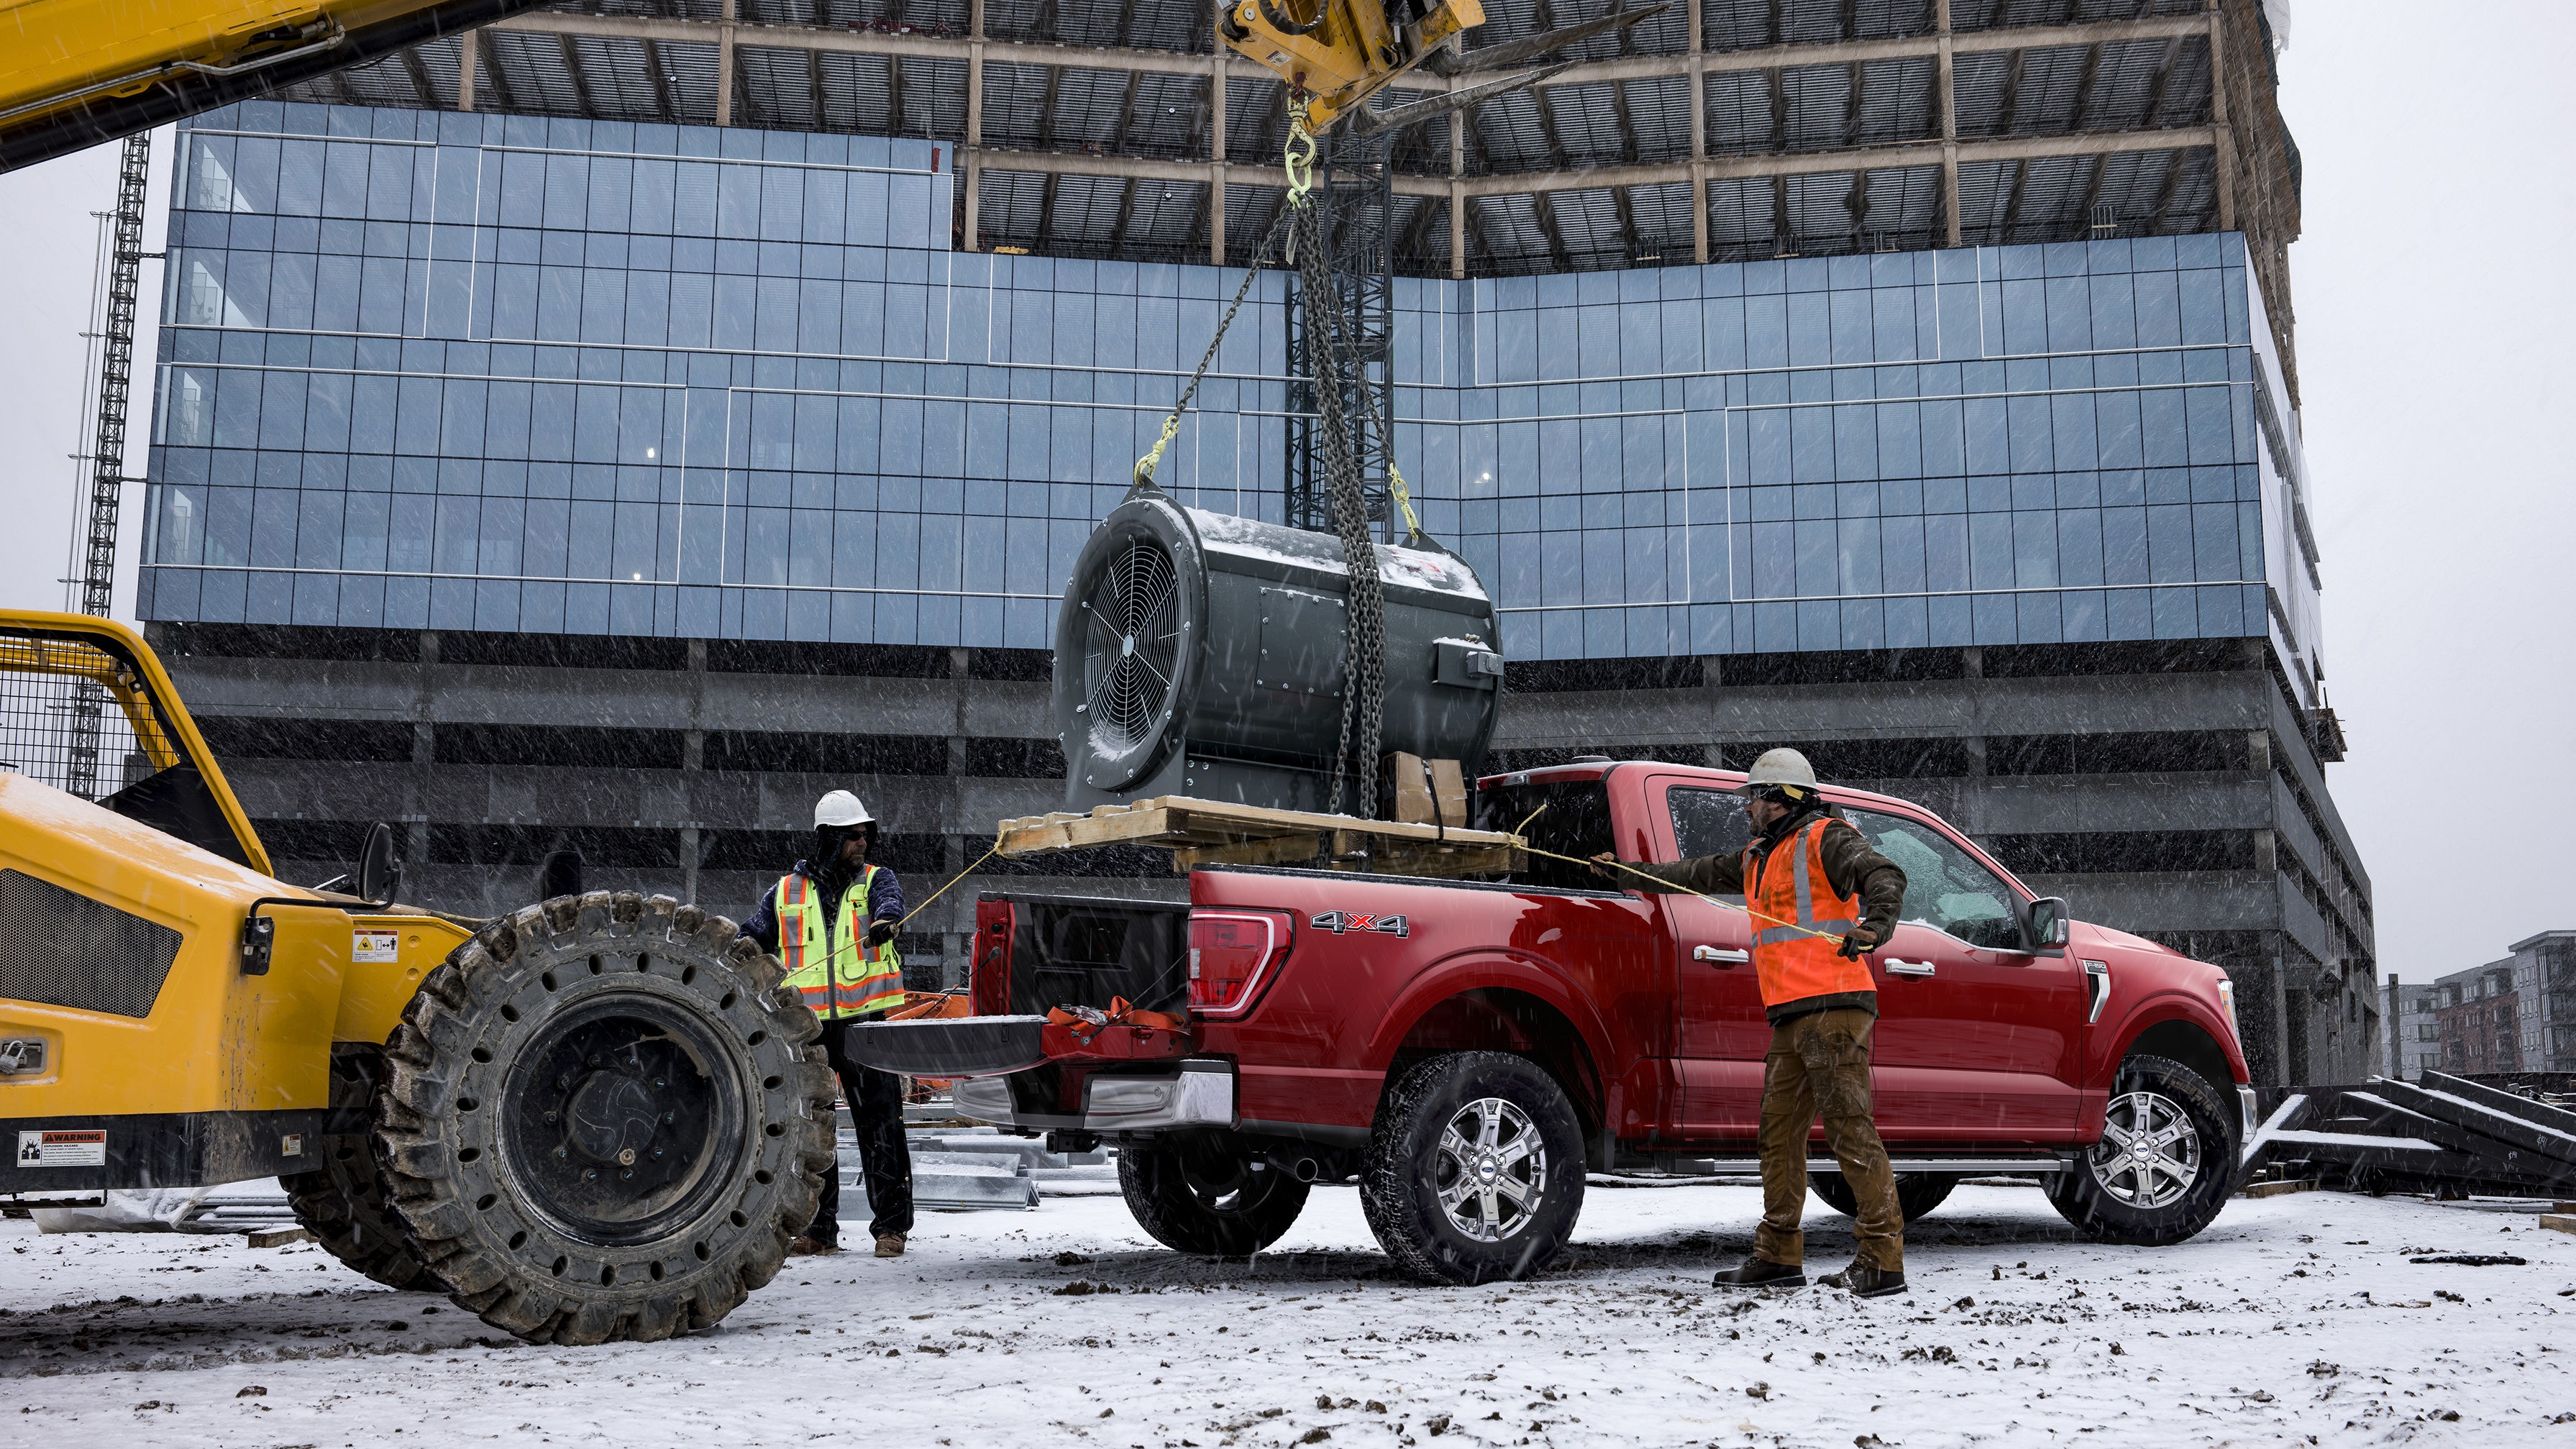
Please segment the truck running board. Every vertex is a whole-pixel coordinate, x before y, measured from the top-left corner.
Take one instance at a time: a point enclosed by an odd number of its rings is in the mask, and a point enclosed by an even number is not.
[[[2054,1154],[2027,1156],[1994,1155],[1990,1156],[1923,1157],[1891,1155],[1891,1164],[1897,1174],[1933,1172],[1963,1175],[2053,1175],[2067,1169],[2068,1159]],[[1711,1175],[1757,1175],[1761,1169],[1758,1156],[1691,1157],[1686,1155],[1667,1157],[1657,1156],[1655,1170]],[[1812,1174],[1840,1172],[1839,1162],[1829,1156],[1809,1158],[1806,1169]]]

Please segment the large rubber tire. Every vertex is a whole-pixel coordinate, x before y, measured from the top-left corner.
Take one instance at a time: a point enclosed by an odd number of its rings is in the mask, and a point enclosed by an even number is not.
[[[389,1201],[385,1179],[372,1151],[372,1136],[341,1136],[320,1139],[323,1165],[315,1170],[280,1177],[296,1219],[339,1261],[378,1283],[404,1291],[445,1291],[446,1286],[429,1267],[412,1240],[407,1223]]]
[[[1182,1253],[1224,1257],[1248,1256],[1270,1246],[1293,1225],[1308,1200],[1309,1185],[1267,1163],[1258,1164],[1236,1143],[1219,1137],[1143,1142],[1120,1149],[1117,1171],[1124,1196],[1139,1225],[1160,1243]]]
[[[1501,1052],[1471,1051],[1432,1056],[1410,1070],[1381,1103],[1361,1177],[1361,1202],[1368,1224],[1386,1251],[1409,1273],[1438,1283],[1471,1284],[1524,1277],[1543,1269],[1561,1253],[1579,1215],[1586,1182],[1582,1127],[1562,1086],[1529,1058]],[[1478,1188],[1487,1180],[1497,1185],[1490,1200]],[[1448,1141],[1451,1127],[1464,1123],[1456,1143]]]
[[[2161,1246],[2185,1241],[2203,1229],[2221,1211],[2232,1185],[2238,1131],[2217,1088],[2191,1068],[2167,1058],[2141,1053],[2124,1060],[2111,1093],[2105,1140],[2048,1181],[2049,1200],[2070,1223],[2096,1240],[2130,1245]],[[2190,1135],[2156,1148],[2157,1156],[2169,1164],[2188,1156],[2185,1172],[2142,1171],[2118,1142],[2122,1134],[2133,1137],[2139,1111],[2149,1110],[2151,1135],[2162,1136],[2183,1125]]]
[[[1928,1215],[1941,1205],[1955,1188],[1958,1178],[1949,1174],[1912,1172],[1898,1174],[1895,1179],[1899,1212],[1904,1223],[1910,1224]],[[1810,1189],[1833,1210],[1847,1217],[1857,1217],[1857,1200],[1841,1172],[1809,1174]]]
[[[782,970],[723,918],[661,897],[595,892],[551,900],[489,925],[426,978],[391,1039],[378,1128],[396,1207],[457,1303],[526,1341],[573,1345],[652,1340],[713,1325],[778,1272],[792,1238],[810,1224],[833,1153],[834,1081],[816,1042],[820,1024],[794,996],[778,991]]]

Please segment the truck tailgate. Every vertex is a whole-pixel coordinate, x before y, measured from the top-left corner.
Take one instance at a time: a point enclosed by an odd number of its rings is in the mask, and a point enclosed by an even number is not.
[[[844,1050],[852,1059],[874,1069],[910,1076],[952,1078],[1012,1073],[1036,1066],[1049,1060],[1043,1036],[1049,1020],[1044,1015],[1012,1015],[855,1024],[845,1029]]]
[[[1162,1025],[1111,1020],[1096,1023],[1059,1012],[1048,1016],[1023,1015],[861,1023],[845,1028],[844,1051],[850,1058],[872,1068],[917,1077],[961,1078],[1015,1073],[1048,1063],[1085,1064],[1174,1061],[1190,1053],[1196,1041],[1189,1029],[1174,1030]]]

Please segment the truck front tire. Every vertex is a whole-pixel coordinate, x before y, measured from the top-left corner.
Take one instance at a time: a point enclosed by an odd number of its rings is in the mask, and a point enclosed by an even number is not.
[[[1952,1192],[1959,1179],[1952,1174],[1909,1172],[1898,1174],[1895,1179],[1899,1211],[1903,1222],[1909,1225],[1936,1210]],[[1857,1217],[1857,1200],[1841,1172],[1809,1174],[1810,1189],[1836,1212],[1848,1217]]]
[[[2070,1223],[2098,1241],[2160,1247],[2190,1239],[2219,1214],[2231,1187],[2237,1141],[2219,1090],[2190,1067],[2161,1056],[2139,1053],[2124,1060],[2109,1097],[2104,1140],[2049,1180],[2049,1200]]]
[[[1563,1088],[1531,1059],[1504,1052],[1470,1051],[1437,1055],[1416,1065],[1398,1082],[1379,1109],[1361,1178],[1363,1214],[1385,1250],[1410,1273],[1432,1281],[1463,1285],[1526,1277],[1546,1267],[1563,1250],[1579,1215],[1586,1182],[1582,1127]]]
[[[1309,1185],[1267,1163],[1254,1160],[1236,1143],[1220,1138],[1144,1141],[1121,1148],[1118,1157],[1119,1180],[1126,1200],[1139,1225],[1160,1243],[1182,1253],[1220,1257],[1244,1257],[1269,1247],[1294,1224],[1309,1197]]]
[[[782,970],[723,918],[658,897],[596,892],[557,898],[487,926],[426,978],[391,1039],[377,1127],[393,1197],[423,1258],[462,1306],[527,1341],[572,1345],[661,1338],[714,1324],[777,1273],[792,1239],[810,1224],[832,1156],[833,1080],[815,1043],[817,1019],[779,985]]]

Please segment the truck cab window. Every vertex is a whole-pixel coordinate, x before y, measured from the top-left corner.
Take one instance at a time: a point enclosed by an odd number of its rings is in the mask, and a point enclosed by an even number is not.
[[[2021,943],[2011,890],[2000,878],[1932,827],[1891,815],[1860,809],[1845,809],[1845,815],[1881,853],[1905,872],[1908,885],[1901,919],[1933,927],[1971,945],[1998,950],[2019,950]]]
[[[1598,778],[1562,783],[1536,783],[1481,789],[1476,796],[1474,829],[1522,832],[1534,848],[1581,860],[1612,848],[1612,828],[1606,786]],[[1513,875],[1514,882],[1552,889],[1599,890],[1613,887],[1587,868],[1533,855],[1528,869]]]
[[[1751,841],[1751,828],[1740,797],[1732,792],[1710,789],[1671,787],[1667,797],[1680,859],[1739,854]],[[1740,894],[1721,898],[1741,901]]]

